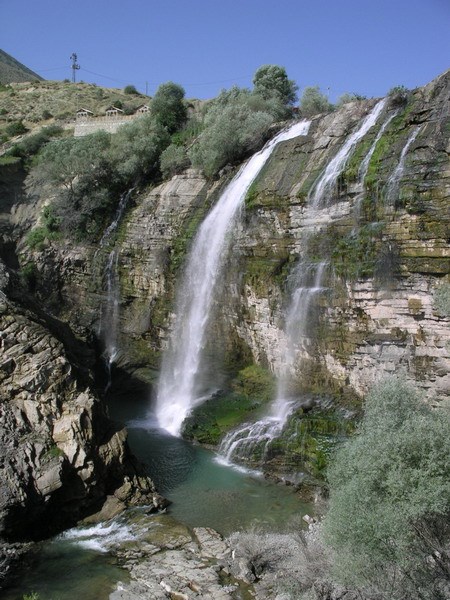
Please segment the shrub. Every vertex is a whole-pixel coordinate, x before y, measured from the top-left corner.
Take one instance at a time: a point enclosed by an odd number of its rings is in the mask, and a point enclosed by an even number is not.
[[[402,85],[393,87],[388,93],[389,100],[392,106],[402,106],[407,103],[410,93],[408,89]]]
[[[399,380],[393,379],[375,387],[367,398],[364,416],[357,435],[338,451],[328,474],[330,487],[330,507],[325,519],[325,533],[336,554],[335,574],[345,584],[366,587],[376,590],[380,598],[388,597],[393,600],[436,599],[445,597],[443,590],[450,580],[449,557],[450,527],[450,481],[448,459],[450,452],[450,411],[443,408],[432,410],[419,399],[414,391]]]
[[[187,155],[185,148],[182,146],[171,144],[162,153],[160,159],[160,165],[161,171],[164,177],[169,178],[176,174],[180,173],[190,165],[190,161]]]
[[[355,93],[348,93],[346,92],[339,97],[336,103],[336,107],[339,108],[348,103],[358,101],[365,100],[366,98],[365,96]]]
[[[209,106],[204,121],[204,128],[197,141],[188,153],[194,166],[200,167],[208,177],[214,177],[222,167],[228,164],[235,164],[242,160],[246,155],[259,148],[266,138],[270,127],[274,121],[274,113],[284,109],[278,100],[271,99],[265,100],[252,94],[249,90],[234,87],[227,91],[223,91]]]
[[[36,134],[30,135],[23,139],[20,143],[16,144],[9,150],[8,154],[22,158],[27,159],[37,154],[42,147],[54,137],[61,135],[63,129],[56,125],[51,125],[44,128]]]
[[[330,112],[333,108],[333,106],[329,101],[326,95],[321,92],[319,86],[312,86],[310,87],[306,87],[300,100],[299,109],[302,116],[306,117],[310,117],[317,114]]]
[[[134,85],[128,85],[124,87],[124,93],[132,95],[132,94],[137,95],[139,95],[139,93]]]
[[[12,137],[20,135],[26,133],[28,130],[25,126],[22,121],[17,121],[15,122],[9,123],[5,128],[5,130],[8,136]]]

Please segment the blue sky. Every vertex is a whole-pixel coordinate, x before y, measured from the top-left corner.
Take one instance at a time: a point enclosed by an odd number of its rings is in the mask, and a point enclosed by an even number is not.
[[[231,85],[250,86],[254,72],[263,64],[280,64],[301,88],[318,84],[333,102],[343,92],[356,92],[369,97],[383,95],[392,87],[399,84],[412,88],[425,84],[450,67],[450,0],[120,0],[0,0],[1,48],[47,79],[71,78],[69,55],[77,51],[80,67],[76,78],[108,87],[122,87],[132,83],[141,91],[153,94],[159,84],[171,80],[184,85],[188,97],[209,98]]]

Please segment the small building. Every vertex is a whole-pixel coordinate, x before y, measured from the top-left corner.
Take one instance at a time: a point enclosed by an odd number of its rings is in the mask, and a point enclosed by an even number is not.
[[[115,118],[120,117],[124,115],[124,111],[121,109],[117,107],[113,106],[110,106],[105,112],[106,117],[111,118]]]
[[[94,116],[92,111],[89,110],[85,108],[79,108],[81,109],[77,110],[76,115],[77,120],[80,119],[86,119],[91,118]]]
[[[136,114],[139,115],[145,114],[149,112],[150,110],[149,106],[147,105],[143,105],[139,107],[138,107],[136,111]]]

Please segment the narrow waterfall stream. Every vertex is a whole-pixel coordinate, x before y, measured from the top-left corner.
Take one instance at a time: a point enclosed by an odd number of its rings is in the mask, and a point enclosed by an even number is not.
[[[118,271],[119,251],[114,247],[110,252],[104,268],[102,280],[102,288],[105,293],[101,308],[98,330],[99,335],[103,342],[105,360],[108,373],[108,378],[107,389],[111,384],[111,368],[117,356],[118,346],[118,329],[120,298],[120,292]],[[99,249],[106,248],[110,243],[120,223],[134,188],[131,188],[121,196],[116,212],[112,221],[105,231],[99,243]]]
[[[374,153],[378,143],[386,129],[391,122],[397,115],[399,113],[399,109],[388,116],[380,128],[369,150],[360,165],[358,172],[358,177],[357,184],[361,190],[358,194],[355,200],[355,218],[356,222],[359,222],[361,215],[361,206],[365,196],[364,182],[368,172],[370,161]]]
[[[283,357],[283,366],[277,374],[278,385],[276,397],[267,416],[253,423],[246,423],[225,436],[219,448],[219,461],[228,464],[235,461],[240,462],[251,459],[263,464],[270,443],[280,435],[290,415],[301,403],[300,398],[290,398],[288,390],[298,351],[298,342],[304,339],[311,307],[319,294],[324,290],[324,275],[326,271],[326,262],[311,262],[307,257],[308,239],[304,239],[305,254],[292,276],[294,283],[291,293],[291,299],[285,320],[285,333],[287,341]],[[311,221],[315,222],[314,214],[319,215],[320,211],[327,209],[337,180],[358,142],[376,123],[386,104],[384,99],[376,104],[372,110],[363,120],[360,126],[346,141],[332,160],[327,165],[308,198],[308,203],[312,212]]]
[[[400,182],[404,172],[407,153],[410,147],[415,140],[421,128],[419,124],[412,132],[408,138],[405,145],[402,150],[398,164],[386,184],[387,190],[386,195],[387,203],[394,204],[398,197]]]
[[[308,319],[310,308],[318,295],[324,291],[323,283],[327,262],[309,263],[305,261],[298,265],[291,277],[291,285],[293,290],[285,321],[286,340],[281,368],[277,378],[277,393],[268,415],[255,423],[247,423],[226,435],[221,443],[219,450],[219,462],[231,463],[235,461],[242,462],[249,457],[256,458],[259,463],[263,463],[271,441],[279,436],[289,416],[300,404],[299,399],[291,396],[289,389],[300,347],[304,342],[307,335]]]
[[[386,99],[382,99],[377,103],[369,114],[365,118],[358,129],[349,137],[336,155],[328,164],[324,172],[319,178],[316,184],[312,189],[308,197],[309,203],[312,207],[319,207],[327,198],[332,191],[340,174],[343,170],[356,145],[376,123],[386,104]]]
[[[191,410],[205,399],[200,388],[198,379],[207,328],[216,291],[226,260],[231,239],[230,234],[249,187],[263,167],[278,143],[307,134],[310,122],[303,121],[297,123],[282,131],[271,140],[243,166],[224,191],[216,204],[201,225],[190,251],[183,279],[178,290],[175,312],[176,318],[172,333],[169,350],[164,354],[155,411],[159,426],[173,435],[179,435],[184,420]]]

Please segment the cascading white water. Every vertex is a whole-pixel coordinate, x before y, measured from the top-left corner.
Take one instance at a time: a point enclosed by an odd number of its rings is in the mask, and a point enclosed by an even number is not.
[[[422,126],[417,126],[412,132],[402,150],[398,164],[387,182],[387,189],[386,198],[389,203],[394,203],[397,199],[401,180],[405,167],[406,156],[410,147],[415,140]]]
[[[399,110],[397,110],[387,118],[382,125],[374,141],[362,162],[358,171],[358,185],[361,189],[360,193],[357,196],[355,202],[355,220],[358,222],[360,218],[361,205],[365,195],[364,187],[364,183],[369,167],[370,161],[375,151],[377,145],[387,127],[394,117],[398,114]]]
[[[344,168],[351,153],[358,142],[371,128],[376,122],[386,104],[386,99],[382,99],[376,104],[372,110],[363,121],[360,126],[345,142],[337,154],[328,164],[325,170],[312,190],[308,197],[309,204],[313,207],[318,207],[327,197],[332,191],[338,177]]]
[[[215,206],[204,220],[195,238],[188,258],[182,283],[177,293],[176,318],[169,348],[164,356],[156,403],[155,413],[160,427],[173,435],[179,435],[183,421],[194,407],[204,400],[199,395],[197,379],[201,361],[207,327],[217,284],[227,257],[230,240],[230,234],[243,201],[250,186],[268,159],[277,144],[296,137],[307,134],[310,122],[303,121],[296,123],[278,134],[271,140],[243,166],[224,191]]]
[[[242,460],[258,453],[259,460],[263,460],[271,441],[280,435],[289,416],[296,407],[296,401],[290,398],[287,392],[290,379],[296,360],[297,347],[296,340],[305,338],[305,330],[313,300],[323,291],[323,280],[326,263],[311,263],[306,259],[299,264],[294,276],[296,283],[286,318],[285,331],[288,340],[283,362],[285,366],[278,375],[278,385],[277,396],[271,407],[270,412],[266,417],[254,423],[247,423],[226,435],[220,446],[218,460],[228,462]],[[316,222],[322,210],[327,208],[335,184],[357,143],[373,127],[386,104],[387,100],[383,99],[377,103],[358,128],[345,142],[335,157],[331,160],[318,180],[313,190],[308,196],[308,202],[312,212],[311,221]],[[305,248],[308,248],[308,239],[305,239]]]
[[[317,296],[324,291],[323,283],[327,262],[317,263],[302,261],[291,276],[293,291],[285,322],[285,330],[287,339],[282,362],[282,367],[278,375],[277,395],[268,415],[255,423],[246,423],[224,437],[219,448],[219,454],[225,463],[244,460],[249,457],[253,459],[257,458],[260,463],[264,461],[270,442],[280,435],[289,416],[298,405],[298,400],[290,397],[289,385],[292,380],[298,352],[307,337],[308,319],[312,305]]]
[[[381,127],[374,141],[362,162],[358,171],[358,179],[359,183],[364,184],[364,180],[367,174],[370,161],[373,155],[377,145],[387,127],[395,116],[400,112],[397,110],[389,116],[384,122]]]

